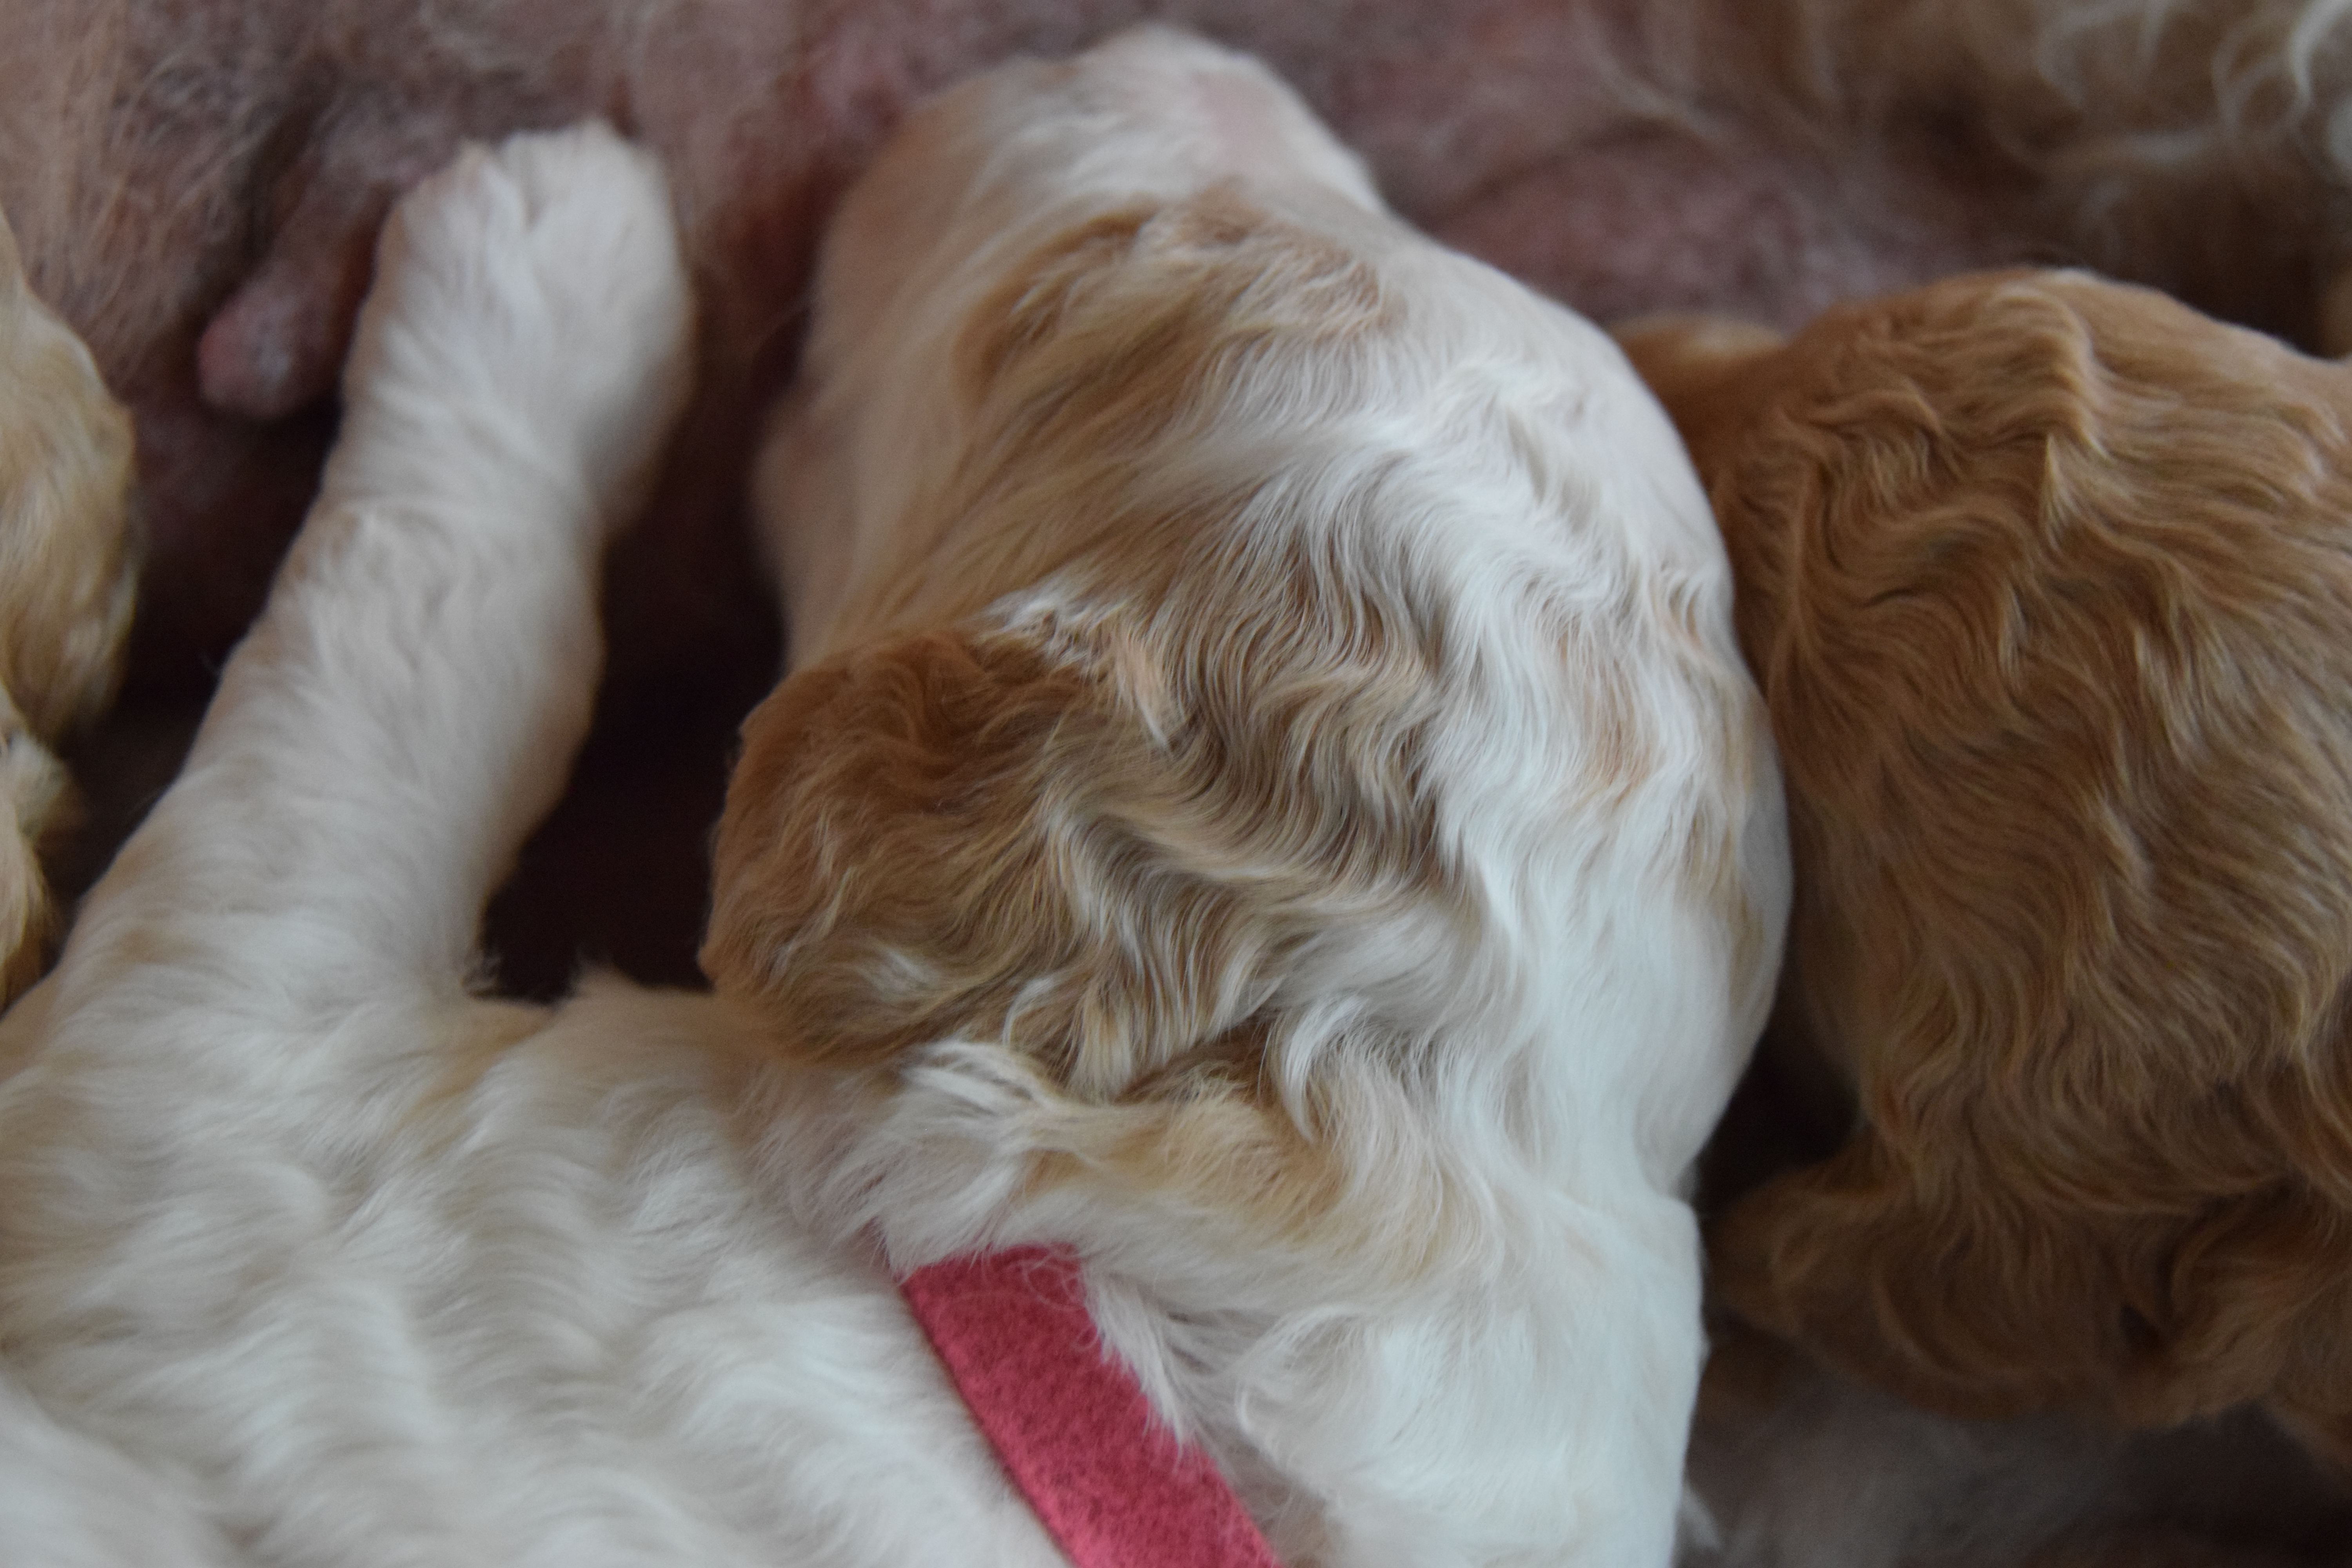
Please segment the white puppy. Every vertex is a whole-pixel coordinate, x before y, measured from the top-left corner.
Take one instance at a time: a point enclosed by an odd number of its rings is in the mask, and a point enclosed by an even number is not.
[[[584,729],[595,675],[594,564],[681,398],[688,310],[658,178],[603,132],[521,139],[428,182],[396,214],[348,376],[346,422],[316,510],[176,783],[92,895],[56,973],[0,1023],[1,1560],[377,1563],[1050,1563],[1055,1549],[974,1429],[890,1277],[960,1249],[1050,1242],[1081,1257],[1097,1320],[1167,1420],[1207,1447],[1288,1563],[1664,1563],[1700,1345],[1696,1230],[1678,1191],[1762,1016],[1787,891],[1775,771],[1730,636],[1727,574],[1696,484],[1663,417],[1599,334],[1383,216],[1352,165],[1262,72],[1193,44],[1147,34],[1064,67],[1016,68],[927,110],[849,203],[826,276],[805,411],[785,443],[810,469],[785,530],[801,668],[751,722],[723,837],[710,998],[598,983],[551,1012],[467,994],[476,921]]]
[[[708,968],[796,1058],[871,1078],[878,1111],[863,1210],[900,1265],[1011,1240],[1071,1243],[1094,1264],[1097,1317],[1173,1417],[1241,1475],[1278,1474],[1276,1517],[1320,1521],[1288,1546],[1349,1562],[1656,1561],[1664,1554],[1698,1346],[1696,1274],[1679,1184],[1756,1034],[1777,955],[1787,879],[1776,773],[1727,630],[1727,570],[1679,446],[1611,343],[1581,321],[1388,216],[1357,163],[1261,68],[1173,33],[1144,30],[1066,64],[1007,67],[919,110],[845,198],[822,258],[804,377],[765,458],[761,491],[798,671],[750,722],[722,834]]]

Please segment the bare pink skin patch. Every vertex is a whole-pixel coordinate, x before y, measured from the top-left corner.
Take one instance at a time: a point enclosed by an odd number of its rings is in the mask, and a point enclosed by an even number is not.
[[[254,427],[250,438],[142,440],[142,476],[150,492],[241,500],[216,507],[173,503],[153,520],[148,598],[157,612],[133,683],[166,664],[208,668],[258,606],[258,588],[292,531],[322,448],[296,416],[329,406],[384,206],[460,141],[598,113],[660,152],[668,166],[705,314],[705,386],[680,445],[693,454],[655,500],[644,567],[617,581],[621,618],[658,631],[662,648],[641,654],[621,632],[614,668],[710,658],[710,636],[751,615],[756,583],[714,571],[714,537],[736,532],[755,417],[791,372],[814,242],[835,194],[912,101],[1013,53],[1061,54],[1147,15],[1192,26],[1266,58],[1366,156],[1393,205],[1599,316],[1716,300],[1790,323],[1830,295],[1867,291],[1981,257],[1981,245],[1937,258],[1906,234],[1891,266],[1877,231],[1840,216],[1881,205],[1885,180],[1856,195],[1818,177],[1759,201],[1785,167],[1767,147],[1727,140],[1681,151],[1657,181],[1621,144],[1649,122],[1604,65],[1638,23],[1619,0],[1304,0],[1279,7],[1192,0],[724,0],[691,6],[501,0],[374,5],[331,20],[290,0],[126,12],[68,115],[1,106],[0,183],[31,268],[141,418],[188,432],[223,421]],[[92,31],[102,0],[0,15],[0,61],[52,59]],[[63,181],[108,220],[31,195]],[[1840,236],[1790,256],[1790,234]],[[1787,216],[1751,226],[1741,216],[1776,202]],[[1933,195],[1932,170],[1906,179]]]

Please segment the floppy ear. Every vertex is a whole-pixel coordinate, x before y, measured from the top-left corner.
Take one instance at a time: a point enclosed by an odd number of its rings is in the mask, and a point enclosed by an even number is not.
[[[879,1061],[916,1046],[950,1037],[1007,1044],[1080,1099],[1117,1095],[1237,1023],[1260,999],[1231,976],[1255,969],[1265,942],[1233,893],[1190,871],[1155,826],[1186,789],[1137,704],[1087,652],[1048,647],[1041,632],[952,630],[919,633],[790,677],[748,721],[715,852],[715,906],[702,963],[720,990],[756,1001],[787,1050],[844,1065]]]
[[[1395,949],[1366,941],[1409,871],[1412,822],[1376,831],[1367,814],[1339,812],[1329,779],[1319,807],[1276,767],[1262,705],[1173,695],[1162,683],[1174,657],[1115,631],[967,626],[909,636],[791,677],[751,716],[716,847],[714,912],[701,963],[719,990],[753,1006],[776,1050],[845,1068],[888,1068],[900,1056],[945,1042],[999,1055],[997,1080],[1022,1084],[1016,1143],[1036,1156],[1032,1192],[1078,1175],[1197,1225],[1233,1226],[1235,1254],[1302,1238],[1393,1275],[1425,1268],[1444,1214],[1423,1169],[1394,1159],[1416,1115],[1388,1041],[1370,1019],[1353,1017],[1347,1049],[1307,1048],[1294,1084],[1278,1060],[1302,1026],[1331,1033],[1333,1012],[1288,994],[1312,943],[1341,950],[1322,963],[1384,963]],[[1350,1207],[1330,1143],[1338,1124],[1400,1167]]]
[[[1063,724],[1084,721],[1088,697],[1080,681],[1013,648],[982,646],[955,633],[927,633],[791,676],[749,719],[717,843],[714,911],[702,963],[720,989],[765,1001],[797,1050],[845,1062],[889,1055],[924,1039],[984,1026],[978,1014],[1010,1012],[1021,975],[1069,960],[1046,899],[1034,787],[1038,755]]]

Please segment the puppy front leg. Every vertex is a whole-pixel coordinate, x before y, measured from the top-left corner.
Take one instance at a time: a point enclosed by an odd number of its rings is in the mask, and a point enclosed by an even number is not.
[[[234,981],[256,966],[306,1006],[333,1007],[381,993],[385,979],[460,983],[486,899],[534,821],[552,804],[586,725],[601,659],[593,592],[602,542],[639,496],[688,388],[691,310],[665,187],[656,164],[598,126],[468,152],[404,200],[387,227],[346,378],[346,417],[319,497],[260,622],[234,657],[183,773],[94,893],[63,973],[163,962]]]

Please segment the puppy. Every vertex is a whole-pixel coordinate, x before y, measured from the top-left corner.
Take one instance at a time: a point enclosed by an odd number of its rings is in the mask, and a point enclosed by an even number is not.
[[[49,746],[97,710],[111,693],[132,603],[133,564],[127,523],[131,448],[129,418],[108,394],[84,345],[28,290],[12,232],[0,216],[0,1005],[28,984],[48,958],[58,921],[39,859],[40,846],[66,815],[68,781]]]
[[[2066,1405],[2138,1426],[2166,1426],[2260,1401],[2333,1464],[2352,1464],[2352,1093],[2345,1006],[2352,974],[2352,372],[2206,319],[2160,296],[2076,274],[1996,273],[1834,311],[1790,340],[1703,322],[1629,332],[1628,347],[1669,405],[1711,490],[1736,566],[1741,643],[1766,694],[1787,773],[1797,892],[1775,1031],[1854,1093],[1853,1131],[1832,1159],[1776,1179],[1730,1207],[1713,1235],[1715,1279],[1730,1307],[1856,1374],[1940,1411],[1984,1416]]]
[[[719,847],[710,997],[597,982],[548,1012],[469,997],[469,943],[487,893],[559,784],[595,682],[594,562],[680,405],[688,330],[682,270],[652,168],[602,132],[521,139],[427,182],[395,212],[346,379],[347,412],[320,501],[176,782],[89,898],[57,972],[1,1023],[0,1332],[8,1379],[58,1435],[16,1466],[99,1504],[131,1491],[160,1540],[282,1562],[1054,1563],[1057,1550],[978,1436],[891,1277],[956,1252],[1041,1243],[1076,1255],[1095,1321],[1161,1421],[1212,1456],[1287,1563],[1664,1563],[1699,1348],[1697,1244],[1683,1176],[1762,1021],[1785,911],[1785,848],[1765,721],[1733,646],[1727,566],[1669,425],[1605,338],[1386,217],[1355,166],[1265,73],[1202,46],[1146,34],[1064,66],[1021,66],[928,109],[851,199],[820,297],[811,386],[779,441],[813,470],[773,521],[793,573],[796,670],[751,722]],[[51,1510],[16,1562],[86,1546]],[[92,1447],[148,1479],[100,1486]]]
[[[802,389],[772,437],[761,489],[795,671],[749,722],[719,838],[708,969],[792,1057],[839,1071],[883,1101],[864,1213],[900,1264],[1012,1241],[1069,1243],[1094,1262],[1105,1330],[1180,1423],[1244,1473],[1286,1455],[1289,1487],[1321,1502],[1329,1558],[1656,1560],[1665,1551],[1697,1344],[1680,1185],[1750,1038],[1782,899],[1777,786],[1742,673],[1718,633],[1715,543],[1669,433],[1604,337],[1494,273],[1439,249],[1386,216],[1356,162],[1254,64],[1164,31],[1139,31],[1070,64],[1008,67],[916,113],[844,201],[821,263]]]

